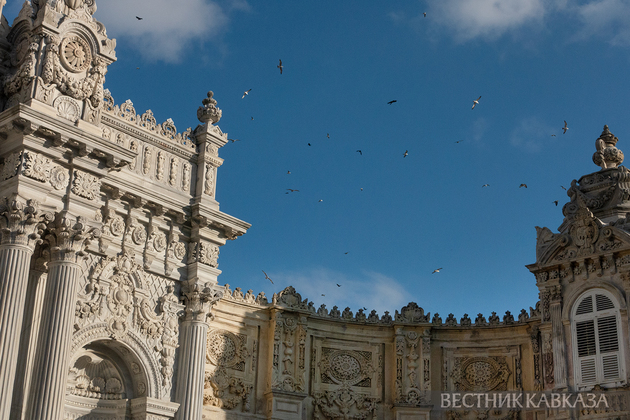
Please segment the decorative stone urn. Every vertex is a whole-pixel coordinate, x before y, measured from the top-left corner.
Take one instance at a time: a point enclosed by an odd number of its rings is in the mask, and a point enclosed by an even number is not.
[[[596,149],[597,149],[592,158],[594,163],[604,169],[617,167],[623,162],[624,158],[623,152],[615,147],[618,140],[618,138],[611,133],[607,125],[605,125],[602,133],[596,141]]]

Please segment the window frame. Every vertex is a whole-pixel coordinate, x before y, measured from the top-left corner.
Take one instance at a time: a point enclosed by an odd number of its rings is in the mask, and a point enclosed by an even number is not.
[[[624,356],[625,350],[619,302],[617,298],[607,290],[596,288],[582,293],[575,301],[571,309],[571,326],[574,381],[577,390],[588,390],[597,385],[607,388],[612,388],[620,386],[626,383],[625,363]],[[593,327],[595,346],[595,355],[578,356],[577,323],[593,320]],[[600,328],[598,320],[610,317],[614,315],[617,339],[617,351],[600,353]],[[617,355],[619,375],[614,379],[604,379],[604,357],[613,355]],[[595,380],[585,382],[582,377],[582,362],[594,360]],[[597,309],[597,300],[596,295],[602,295],[612,301],[613,307],[599,311]],[[590,297],[592,302],[592,311],[578,315],[575,314],[582,302]]]

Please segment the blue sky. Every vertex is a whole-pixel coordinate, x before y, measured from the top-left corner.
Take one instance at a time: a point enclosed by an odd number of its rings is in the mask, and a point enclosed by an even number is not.
[[[289,285],[318,305],[395,311],[411,301],[442,317],[511,312],[534,305],[538,298],[534,278],[524,266],[535,261],[536,225],[556,230],[563,220],[561,208],[569,199],[560,186],[598,169],[591,161],[595,140],[606,123],[620,139],[619,149],[629,151],[630,125],[628,115],[630,48],[630,2],[618,0],[552,0],[328,1],[99,0],[96,18],[106,24],[109,36],[117,39],[117,62],[110,66],[105,84],[118,104],[130,98],[139,113],[151,108],[159,122],[171,117],[180,131],[197,124],[196,109],[210,89],[224,114],[218,125],[236,141],[219,150],[225,161],[218,174],[217,198],[223,211],[253,224],[248,233],[220,249],[220,282],[271,295]],[[18,14],[20,2],[10,0],[4,10],[10,21]],[[471,111],[472,101],[481,95],[480,104]],[[561,128],[565,119],[570,129],[563,136]],[[283,75],[277,70],[278,58],[283,60]],[[276,284],[264,279],[264,269]],[[300,190],[286,195],[287,188]]]

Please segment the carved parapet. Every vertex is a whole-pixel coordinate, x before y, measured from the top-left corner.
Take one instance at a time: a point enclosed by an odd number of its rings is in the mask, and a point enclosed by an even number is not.
[[[43,211],[39,209],[39,203],[34,200],[28,200],[24,203],[15,193],[13,196],[5,198],[3,203],[0,204],[0,228],[1,238],[0,243],[3,245],[9,244],[20,245],[25,245],[34,249],[36,244],[41,242],[41,237],[47,224],[53,220],[52,213]]]
[[[65,211],[56,214],[54,221],[49,224],[49,228],[45,238],[50,248],[51,261],[59,261],[76,262],[85,255],[85,248],[91,240],[100,237],[101,233],[99,229],[90,227],[86,224],[87,220],[83,217],[74,218]]]
[[[184,321],[189,321],[206,322],[208,317],[213,318],[211,311],[214,304],[221,299],[223,295],[223,291],[218,289],[214,289],[205,285],[200,284],[199,279],[194,279],[186,281],[182,285],[182,299],[185,306],[183,318]]]

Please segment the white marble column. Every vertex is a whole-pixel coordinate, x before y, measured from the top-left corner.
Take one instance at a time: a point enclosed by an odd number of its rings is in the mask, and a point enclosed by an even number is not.
[[[20,337],[22,326],[31,257],[42,227],[42,219],[36,202],[30,200],[25,204],[16,196],[12,196],[0,204],[0,232],[1,236],[0,245],[0,420],[5,420],[9,418],[17,366]]]
[[[77,294],[77,285],[80,273],[79,259],[83,253],[86,241],[92,236],[87,232],[85,221],[80,218],[76,220],[62,212],[57,217],[46,238],[49,244],[51,257],[42,314],[41,332],[39,337],[33,378],[29,395],[29,404],[27,418],[35,420],[58,420],[63,418],[66,380],[69,367],[69,353]]]
[[[184,283],[182,289],[183,298],[186,305],[183,322],[180,327],[180,346],[177,382],[176,400],[180,405],[175,418],[179,420],[201,420],[203,408],[203,395],[205,375],[205,366],[206,344],[208,327],[207,318],[212,316],[210,312],[213,304],[222,297],[222,292],[211,288],[202,286],[195,278]]]

